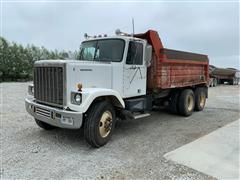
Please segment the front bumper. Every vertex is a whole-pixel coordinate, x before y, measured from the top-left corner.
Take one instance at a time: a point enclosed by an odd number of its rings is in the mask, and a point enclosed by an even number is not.
[[[74,129],[78,129],[80,128],[82,124],[83,114],[79,112],[74,111],[70,111],[57,108],[55,108],[40,104],[35,102],[34,99],[30,98],[26,98],[25,101],[25,105],[27,112],[33,116],[35,118],[39,120],[47,123],[54,126],[62,128]]]

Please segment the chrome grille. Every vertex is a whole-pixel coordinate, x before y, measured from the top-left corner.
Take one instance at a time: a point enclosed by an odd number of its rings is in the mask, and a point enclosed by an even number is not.
[[[35,112],[36,114],[42,116],[51,118],[49,117],[51,117],[51,113],[50,110],[45,109],[38,107],[36,107]]]
[[[38,102],[44,103],[52,105],[62,106],[63,104],[64,83],[63,72],[63,67],[35,67],[34,70],[34,96]]]

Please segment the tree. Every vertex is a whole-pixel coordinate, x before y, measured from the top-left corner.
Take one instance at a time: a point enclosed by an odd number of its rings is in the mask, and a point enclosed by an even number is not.
[[[0,78],[4,79],[8,79],[15,80],[23,78],[23,79],[27,79],[32,78],[34,62],[39,60],[56,59],[67,59],[72,58],[76,59],[77,55],[78,55],[78,51],[70,52],[72,51],[60,51],[60,52],[56,50],[53,51],[49,50],[42,46],[43,47],[38,47],[34,45],[28,45],[25,47],[20,44],[18,44],[14,42],[10,43],[2,37],[0,37],[0,58],[1,56],[0,63]]]
[[[0,63],[0,71],[2,75],[1,76],[3,80],[4,80],[4,79],[8,74],[8,66],[10,63],[9,59],[11,52],[10,54],[9,44],[4,38],[0,37],[0,58],[1,56]]]

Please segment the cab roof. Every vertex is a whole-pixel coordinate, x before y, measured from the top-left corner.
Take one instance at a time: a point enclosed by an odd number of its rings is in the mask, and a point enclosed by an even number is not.
[[[130,36],[116,35],[114,36],[101,37],[97,37],[93,38],[95,37],[91,37],[89,38],[84,40],[83,42],[85,42],[97,40],[112,39],[116,39],[129,40],[127,41],[131,40],[144,41],[146,40],[143,39]]]

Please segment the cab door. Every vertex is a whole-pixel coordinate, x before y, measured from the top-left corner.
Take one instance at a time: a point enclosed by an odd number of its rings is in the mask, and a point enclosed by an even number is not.
[[[142,41],[139,41],[133,40],[129,42],[128,49],[127,58],[126,56],[126,61],[124,64],[124,91],[124,96],[125,98],[130,97],[145,95],[146,93],[146,82],[147,68],[144,62],[144,45]]]

